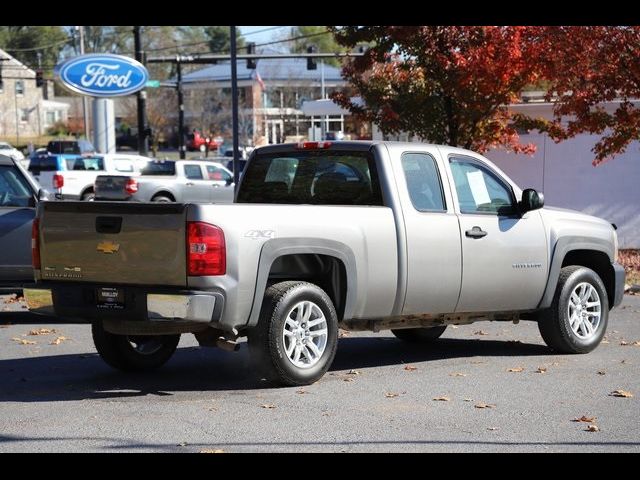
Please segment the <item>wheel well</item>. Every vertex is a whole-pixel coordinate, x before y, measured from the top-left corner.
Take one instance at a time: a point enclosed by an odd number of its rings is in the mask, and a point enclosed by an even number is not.
[[[292,254],[281,256],[275,259],[270,269],[267,283],[267,287],[275,283],[291,280],[301,280],[316,284],[326,292],[335,306],[339,321],[343,318],[345,309],[347,290],[347,280],[345,266],[340,259],[328,255],[312,254]]]
[[[94,191],[94,190],[93,186],[88,186],[81,192],[80,197],[80,198],[84,197],[87,193],[93,193]]]
[[[562,262],[562,267],[573,265],[579,265],[589,268],[597,273],[600,277],[605,285],[610,307],[613,303],[615,294],[614,290],[615,284],[614,270],[608,255],[603,252],[591,250],[574,250],[567,253]]]
[[[175,198],[170,192],[164,191],[159,191],[161,192],[157,192],[153,195],[152,199],[157,197],[160,196],[165,196],[169,198],[173,201],[175,202]]]

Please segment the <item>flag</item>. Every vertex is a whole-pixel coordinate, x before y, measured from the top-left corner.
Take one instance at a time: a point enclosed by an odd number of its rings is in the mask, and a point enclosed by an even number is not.
[[[261,77],[258,71],[256,69],[256,79],[260,86],[262,90],[265,90],[265,86],[264,82]]]

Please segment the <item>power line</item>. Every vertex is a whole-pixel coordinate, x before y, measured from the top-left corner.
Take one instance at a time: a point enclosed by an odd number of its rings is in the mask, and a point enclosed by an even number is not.
[[[2,49],[8,52],[26,52],[33,51],[44,50],[55,47],[55,46],[59,45],[73,41],[73,38],[68,39],[59,41],[48,45],[36,47],[28,48],[4,48]]]

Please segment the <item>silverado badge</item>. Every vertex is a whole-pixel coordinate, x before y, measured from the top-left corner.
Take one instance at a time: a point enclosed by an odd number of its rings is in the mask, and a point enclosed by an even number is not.
[[[115,253],[119,251],[120,245],[116,243],[109,241],[103,241],[97,244],[97,251],[107,254],[111,254]]]

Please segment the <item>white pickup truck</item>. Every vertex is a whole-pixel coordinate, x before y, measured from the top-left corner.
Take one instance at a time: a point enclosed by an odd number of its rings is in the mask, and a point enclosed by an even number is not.
[[[139,155],[124,153],[116,153],[114,154],[98,154],[72,157],[60,155],[50,155],[38,160],[38,164],[29,168],[31,172],[43,188],[54,193],[57,199],[70,200],[93,200],[95,196],[94,185],[97,175],[106,174],[138,175],[141,169],[145,167],[150,159]]]
[[[232,205],[102,202],[40,202],[33,237],[34,264],[42,309],[52,305],[58,316],[91,321],[96,349],[108,364],[124,370],[156,368],[173,355],[181,333],[194,333],[201,344],[235,348],[239,337],[246,336],[258,369],[265,375],[287,385],[307,384],[317,380],[328,370],[338,346],[338,328],[378,331],[389,328],[401,341],[428,342],[440,337],[448,324],[464,324],[482,320],[536,320],[545,343],[560,353],[586,353],[597,347],[605,332],[610,309],[622,302],[624,270],[617,262],[616,227],[603,220],[573,211],[543,207],[543,195],[531,189],[522,191],[504,173],[480,154],[452,147],[412,143],[344,141],[277,145],[258,148],[252,153]],[[38,292],[25,290],[28,302]]]

